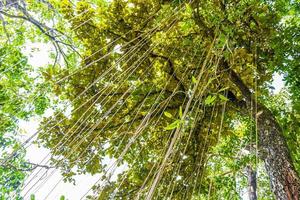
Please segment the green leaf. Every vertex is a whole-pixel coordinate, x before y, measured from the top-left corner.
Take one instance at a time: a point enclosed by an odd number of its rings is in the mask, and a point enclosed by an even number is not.
[[[216,97],[217,96],[213,96],[209,95],[205,100],[205,105],[209,105],[213,103],[215,101]]]
[[[225,44],[227,40],[225,35],[223,34],[222,33],[219,37],[219,40],[217,46],[218,48],[222,48]]]
[[[65,196],[61,196],[60,199],[61,200],[65,200]]]
[[[196,84],[197,83],[197,79],[193,76],[192,77],[192,82]]]
[[[219,98],[223,101],[228,101],[228,98],[221,94],[219,94]]]
[[[182,109],[182,106],[180,106],[179,109],[179,115],[181,119],[183,115]]]
[[[172,114],[166,111],[165,110],[164,115],[169,118],[173,118]]]
[[[178,128],[181,122],[180,120],[177,120],[175,121],[167,126],[166,128],[165,126],[165,130],[172,130]]]

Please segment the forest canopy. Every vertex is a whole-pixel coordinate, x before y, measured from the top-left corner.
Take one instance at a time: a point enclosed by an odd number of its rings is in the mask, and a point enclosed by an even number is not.
[[[300,134],[300,34],[300,1],[276,0],[269,1],[257,0],[84,0],[79,1],[61,0],[2,0],[0,4],[1,35],[0,64],[0,142],[1,146],[0,175],[0,199],[23,199],[34,198],[34,193],[49,181],[55,172],[60,172],[63,178],[54,187],[50,187],[43,198],[50,199],[51,194],[58,189],[61,181],[76,183],[76,175],[97,175],[101,177],[80,199],[201,199],[299,200],[300,196]],[[43,66],[30,65],[23,48],[37,42],[50,45],[53,50],[48,56],[51,62]],[[22,141],[18,125],[21,120],[29,120],[33,118],[40,118],[39,130]],[[32,163],[25,157],[27,148],[34,144],[50,151],[40,163]],[[274,77],[279,74],[284,79],[285,87],[279,92],[274,93]],[[37,175],[44,177],[37,180],[33,178]],[[63,194],[68,197],[68,190]]]

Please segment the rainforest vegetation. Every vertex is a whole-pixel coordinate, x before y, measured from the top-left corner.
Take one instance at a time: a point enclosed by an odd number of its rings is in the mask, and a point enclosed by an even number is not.
[[[53,187],[48,187],[43,199],[53,199],[50,194],[59,189],[64,192],[60,199],[67,199],[69,191],[60,186],[61,181],[77,184],[76,175],[87,175],[101,177],[77,199],[113,199],[236,200],[241,199],[258,200],[300,200],[300,194],[300,0],[47,0],[0,0],[0,7],[0,182],[0,199],[35,199],[35,193],[50,180],[56,171],[63,176]],[[41,65],[30,62],[30,56],[42,50],[37,48],[28,53],[27,49],[37,43],[51,48],[46,56],[49,63]],[[40,162],[34,163],[25,155],[32,144],[48,150]],[[32,134],[23,134],[19,123],[29,122],[38,118],[39,129]],[[284,85],[279,91],[278,79],[283,79]]]

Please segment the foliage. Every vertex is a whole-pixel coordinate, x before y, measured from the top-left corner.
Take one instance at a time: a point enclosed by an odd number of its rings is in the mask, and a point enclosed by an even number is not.
[[[254,0],[222,3],[222,1],[196,1],[191,4],[181,2],[139,1],[134,0],[126,1],[117,0],[112,2],[100,1],[81,1],[74,7],[66,0],[58,8],[69,22],[77,40],[83,45],[81,66],[72,66],[68,69],[57,69],[53,75],[58,82],[52,82],[56,94],[71,102],[74,112],[69,116],[59,112],[48,120],[52,121],[49,127],[53,126],[59,121],[59,128],[48,131],[44,128],[44,133],[39,135],[40,142],[52,150],[52,161],[60,167],[67,180],[74,174],[89,173],[93,174],[103,172],[105,168],[103,161],[107,155],[112,158],[123,157],[122,163],[128,163],[128,170],[119,176],[119,180],[106,186],[100,198],[131,198],[141,191],[142,196],[149,188],[152,181],[144,181],[148,174],[153,179],[167,147],[176,130],[184,126],[181,135],[158,187],[156,195],[160,198],[171,195],[176,199],[199,198],[204,195],[216,195],[221,189],[227,195],[238,199],[240,195],[234,187],[237,182],[236,178],[225,179],[209,178],[216,172],[205,168],[209,155],[222,146],[216,145],[221,133],[221,141],[229,140],[232,145],[244,141],[248,142],[237,137],[232,129],[232,121],[239,120],[243,113],[238,113],[236,103],[243,99],[242,93],[232,82],[228,81],[228,76],[219,65],[218,55],[222,57],[246,84],[249,89],[255,91],[258,97],[270,99],[267,82],[271,80],[273,71],[284,64],[283,60],[277,61],[274,52],[275,37],[282,26],[289,4],[279,0],[273,4],[263,1]],[[242,162],[235,160],[229,162],[230,170],[239,171],[251,161],[244,157]],[[183,120],[178,111],[180,108],[185,109],[190,95],[194,95],[192,104]],[[202,76],[198,77],[205,59],[204,55],[212,53],[209,67],[204,70]],[[217,190],[208,191],[212,179]],[[122,154],[127,144],[131,145],[126,154]],[[179,11],[174,15],[174,9],[179,2]],[[197,170],[202,176],[190,176]],[[233,168],[231,162],[235,162],[239,169]],[[201,193],[194,193],[193,188],[198,188]],[[218,166],[217,171],[224,171],[224,167]],[[222,155],[215,163],[221,164]],[[238,149],[229,145],[225,149]],[[81,95],[90,85],[90,89],[85,94]],[[131,138],[135,138],[135,143],[130,143]],[[144,119],[149,117],[149,121],[145,123]],[[108,174],[103,180],[111,178]],[[285,34],[293,34],[293,30]],[[268,188],[264,181],[264,187]]]
[[[18,127],[19,120],[26,120],[35,115],[42,115],[50,102],[46,95],[47,87],[47,83],[42,83],[36,70],[28,64],[28,59],[23,53],[22,47],[29,37],[27,37],[26,27],[20,23],[15,23],[12,19],[8,19],[5,23],[7,26],[1,27],[0,33],[7,36],[0,39],[1,44],[0,53],[0,153],[1,157],[0,162],[0,199],[9,199],[15,196],[14,199],[21,199],[20,192],[26,174],[33,167],[25,159],[26,150],[21,145],[20,139],[24,137]],[[11,156],[11,152],[17,152],[12,158]],[[10,23],[14,23],[14,27],[8,26]]]
[[[282,18],[281,22],[281,26],[278,27],[278,35],[275,35],[272,43],[276,59],[274,61],[275,70],[281,73],[285,76],[285,81],[288,86],[291,98],[293,102],[292,107],[295,112],[299,113],[300,107],[300,103],[299,91],[300,81],[299,79],[300,75],[299,58],[300,43],[299,36],[295,33],[299,32],[300,25],[299,6],[299,2],[290,2],[289,6],[284,8],[286,8],[286,15]],[[286,38],[283,42],[282,38]]]
[[[30,85],[31,79],[27,74],[30,70],[29,66],[27,64],[27,59],[22,55],[20,51],[12,46],[7,45],[0,49],[1,55],[1,63],[0,67],[1,77],[0,88],[1,86],[0,95],[0,114],[1,123],[0,130],[1,152],[1,158],[4,159],[8,156],[12,149],[17,149],[20,145],[15,135],[17,132],[16,128],[18,119],[23,119],[27,118],[29,114],[25,100],[28,92],[32,89]],[[2,199],[8,198],[11,193],[20,193],[19,188],[25,175],[24,171],[17,170],[24,168],[24,152],[21,153],[9,162],[9,166],[0,166],[1,181],[1,191],[0,195]]]
[[[25,74],[30,71],[26,58],[22,55],[18,49],[7,45],[7,46],[0,49],[1,55],[1,62],[0,69],[1,75],[0,88],[0,110],[1,120],[0,132],[1,154],[1,158],[3,159],[7,158],[12,149],[14,150],[20,148],[20,144],[16,137],[17,131],[16,127],[18,119],[23,119],[27,118],[29,114],[25,100],[28,92],[31,88],[30,84],[31,78]],[[9,165],[0,167],[1,187],[0,197],[3,199],[7,198],[15,192],[19,193],[20,186],[25,175],[24,171],[20,171],[19,169],[28,168],[25,163],[24,158],[24,152],[20,152],[18,156],[11,160]]]
[[[71,47],[65,49],[60,46],[62,41],[70,41],[67,36],[61,41],[53,40],[53,35],[47,35],[41,28],[49,29],[38,23],[40,34],[44,34],[43,40],[52,42],[58,52],[62,53],[67,64],[61,67],[58,61],[42,71],[45,82],[41,87],[51,86],[51,92],[36,98],[33,106],[36,114],[42,114],[51,100],[55,99],[55,103],[66,102],[72,113],[67,113],[65,109],[58,108],[53,116],[44,119],[44,124],[38,137],[38,142],[51,150],[52,155],[51,162],[59,167],[66,180],[71,181],[75,174],[98,174],[103,173],[102,184],[93,186],[94,195],[89,195],[89,199],[132,199],[136,197],[146,198],[152,187],[156,186],[155,197],[159,199],[169,198],[174,199],[240,199],[242,190],[248,187],[244,173],[246,166],[251,166],[260,172],[258,193],[260,199],[273,199],[262,161],[257,159],[259,147],[255,120],[253,114],[256,105],[251,105],[250,111],[242,107],[245,99],[244,91],[231,81],[232,72],[236,74],[258,101],[270,109],[282,127],[297,169],[299,171],[299,151],[298,147],[299,117],[299,35],[295,34],[299,28],[298,3],[293,1],[265,1],[255,0],[233,1],[201,1],[121,0],[107,1],[103,0],[79,1],[74,5],[67,0],[60,1],[52,0],[51,4],[62,16],[57,25],[62,31],[67,32],[79,47],[80,55]],[[26,74],[27,68],[15,68],[21,70],[22,75],[14,75],[5,80],[9,90],[5,91],[3,97],[7,103],[2,107],[4,112],[18,118],[26,118],[32,114],[24,100],[30,96],[19,98],[14,91],[23,87],[27,91],[37,88]],[[276,70],[285,74],[289,93],[283,93],[276,96],[269,92],[271,77]],[[117,166],[128,165],[127,169],[118,175],[117,181],[110,178],[114,171],[107,172],[106,159],[117,159]],[[51,16],[42,5],[32,3],[30,8],[41,14],[43,20],[50,20]],[[156,185],[154,183],[162,168],[163,174]],[[292,98],[291,102],[286,103],[288,96]],[[58,96],[50,100],[48,96]],[[15,62],[15,58],[8,61]],[[27,66],[25,62],[21,67]],[[8,121],[13,124],[9,117]],[[22,14],[27,14],[18,10]]]

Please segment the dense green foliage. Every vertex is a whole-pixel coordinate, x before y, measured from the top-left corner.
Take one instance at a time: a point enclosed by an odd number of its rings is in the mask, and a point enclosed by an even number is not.
[[[75,71],[76,75],[70,76],[54,86],[56,93],[71,101],[74,109],[79,108],[68,117],[61,113],[52,118],[54,124],[62,120],[58,129],[40,135],[40,140],[45,142],[46,146],[51,148],[61,144],[61,131],[71,136],[63,138],[63,146],[58,152],[54,147],[53,154],[63,156],[53,160],[62,169],[67,177],[77,173],[99,173],[103,171],[102,161],[106,155],[116,158],[120,156],[133,135],[140,134],[123,158],[129,168],[120,179],[125,178],[115,195],[122,199],[126,195],[135,196],[139,189],[150,187],[151,183],[143,180],[148,176],[154,177],[166,149],[157,147],[167,147],[175,129],[182,123],[186,123],[183,132],[157,190],[160,197],[171,195],[180,199],[202,196],[206,193],[210,195],[220,195],[223,189],[226,199],[238,198],[239,194],[235,188],[238,181],[233,176],[254,160],[246,157],[228,168],[236,172],[226,177],[217,176],[220,181],[213,182],[213,190],[209,192],[211,179],[202,177],[210,177],[211,169],[204,170],[204,163],[214,162],[223,164],[221,160],[209,160],[221,130],[222,140],[245,145],[225,147],[231,152],[253,144],[249,141],[255,141],[255,126],[237,110],[236,106],[226,97],[228,92],[232,93],[238,101],[244,98],[241,92],[228,80],[228,76],[219,65],[219,55],[228,62],[250,89],[254,90],[259,98],[269,99],[268,86],[275,68],[284,71],[283,64],[285,60],[277,60],[272,46],[277,44],[277,33],[290,5],[279,1],[272,4],[256,1],[231,2],[224,5],[218,1],[207,1],[204,7],[198,5],[197,1],[191,5],[182,3],[178,12],[173,14],[176,3],[163,4],[159,1],[115,1],[108,3],[99,1],[92,4],[82,1],[74,8],[65,0],[61,8],[66,18],[70,20],[71,28],[75,28],[76,37],[84,46],[82,66],[84,70],[71,69],[54,72],[55,81]],[[201,79],[192,103],[196,107],[188,109],[187,121],[181,122],[179,110],[186,107],[189,96],[197,82],[198,75],[206,55],[214,38],[218,39],[213,46],[211,60]],[[249,130],[243,136],[235,139],[233,120],[248,124]],[[117,182],[107,186],[106,192],[101,194],[104,199],[121,183]],[[115,51],[104,59],[98,60],[112,50],[121,47],[120,51]],[[85,88],[97,81],[85,95],[80,96]],[[198,171],[202,176],[189,176]],[[225,170],[223,166],[214,170],[220,171]],[[225,185],[225,180],[234,182]],[[173,183],[173,192],[168,186]],[[109,71],[109,76],[101,76]],[[269,187],[265,180],[263,186]],[[220,124],[224,115],[224,124]],[[83,15],[78,14],[87,9]],[[149,121],[144,123],[145,116]],[[78,106],[85,102],[84,107]],[[70,172],[76,165],[76,170]],[[196,187],[200,193],[194,191]],[[242,177],[240,182],[245,182]],[[222,157],[227,158],[225,153]],[[296,15],[291,17],[297,19]],[[278,106],[277,102],[273,106]]]
[[[259,128],[255,116],[259,115],[257,104],[262,104],[269,109],[280,125],[296,170],[300,172],[299,129],[300,118],[299,67],[300,24],[299,11],[299,1],[266,1],[254,0],[232,1],[205,1],[118,0],[110,1],[100,0],[71,2],[67,0],[59,1],[51,0],[51,13],[45,7],[45,3],[39,4],[28,1],[29,9],[41,16],[41,22],[56,19],[59,37],[43,32],[49,27],[37,26],[29,20],[37,29],[34,33],[40,40],[51,43],[55,46],[57,55],[62,54],[65,65],[58,61],[42,70],[43,82],[36,85],[27,73],[30,69],[25,62],[17,65],[12,75],[5,71],[7,79],[3,79],[3,107],[3,115],[10,116],[3,130],[4,147],[18,144],[4,137],[4,133],[14,131],[15,124],[14,119],[27,118],[34,113],[42,114],[51,100],[56,106],[54,115],[43,120],[37,142],[50,150],[52,154],[51,163],[60,169],[66,181],[72,181],[72,177],[77,174],[103,174],[101,181],[92,188],[94,193],[88,197],[94,199],[129,199],[150,197],[151,189],[155,189],[153,194],[156,199],[240,199],[248,186],[246,168],[250,167],[258,171],[257,184],[258,199],[273,199],[266,170],[260,157]],[[276,71],[284,74],[288,90],[275,95],[270,92],[272,77]],[[126,166],[126,169],[113,179],[114,170],[108,170],[108,160],[117,159],[117,166]],[[248,102],[244,92],[232,79],[233,72],[253,95]],[[25,173],[16,170],[10,177],[17,176],[17,185],[3,187],[9,192],[20,185]],[[34,95],[28,91],[39,91],[49,85],[51,89],[38,94],[38,99],[32,99]],[[21,59],[15,55],[6,61],[10,65]],[[78,54],[68,43],[71,37],[72,43],[78,45]],[[21,53],[8,45],[2,51],[16,51],[22,57]],[[34,102],[34,109],[28,110],[28,102]],[[65,109],[56,105],[62,103],[66,104]],[[15,161],[22,164],[22,154],[18,154],[21,160]],[[26,91],[21,94],[17,93],[21,88]],[[67,37],[60,32],[69,33]],[[58,11],[62,16],[56,17]]]
[[[24,119],[28,117],[29,113],[26,102],[28,97],[26,94],[31,89],[31,79],[27,74],[30,70],[26,58],[22,55],[18,49],[8,46],[1,48],[1,77],[0,88],[1,86],[0,95],[0,108],[1,121],[0,132],[1,154],[1,158],[4,159],[9,156],[9,154],[13,148],[13,150],[18,149],[20,145],[16,136],[18,132],[16,128],[18,119]],[[24,178],[25,174],[22,170],[28,168],[25,163],[24,158],[24,152],[21,153],[13,159],[8,164],[0,166],[1,188],[0,197],[4,199],[14,192],[20,192],[20,186]]]
[[[1,159],[0,172],[0,200],[8,199],[15,195],[15,199],[21,199],[20,194],[21,189],[26,173],[31,170],[33,166],[25,160],[25,154],[26,150],[21,146],[21,139],[29,137],[28,135],[24,135],[18,127],[19,120],[29,120],[30,117],[43,114],[49,103],[45,93],[47,88],[45,84],[41,82],[42,78],[39,78],[38,71],[28,64],[28,59],[23,53],[23,46],[26,41],[26,33],[24,24],[16,23],[13,19],[8,19],[7,23],[7,27],[2,26],[0,31],[2,35],[7,36],[0,39],[1,44],[0,53],[0,155]],[[11,157],[11,153],[17,151],[18,153]]]

